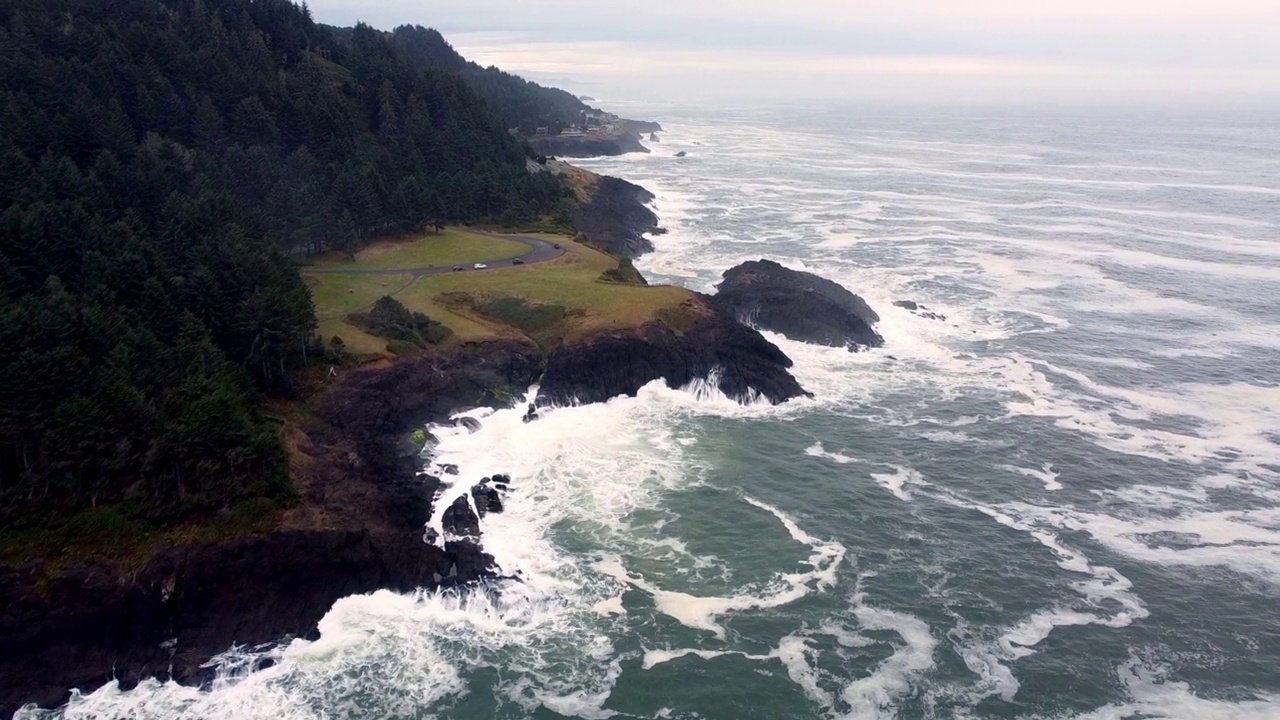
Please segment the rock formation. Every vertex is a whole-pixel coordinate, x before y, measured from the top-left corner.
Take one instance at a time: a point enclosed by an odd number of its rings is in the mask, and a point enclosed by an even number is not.
[[[880,318],[862,299],[837,283],[813,274],[788,269],[771,260],[748,261],[725,272],[713,301],[721,310],[753,325],[776,332],[795,340],[856,350],[883,346],[884,340],[872,327]]]
[[[598,335],[580,343],[559,347],[548,357],[538,402],[560,404],[599,402],[621,395],[634,396],[641,386],[663,377],[671,388],[685,387],[697,379],[712,378],[723,393],[741,401],[760,396],[775,404],[806,394],[788,370],[793,362],[754,330],[738,322],[734,317],[715,308],[705,296],[700,296],[685,306],[686,315],[680,323],[652,322],[636,330]]]
[[[930,311],[927,306],[921,305],[914,301],[908,300],[900,300],[893,303],[896,306],[911,311],[912,313],[924,318],[941,321],[946,321],[946,316]]]
[[[606,176],[599,178],[589,199],[579,204],[574,215],[575,226],[584,234],[591,245],[620,258],[634,258],[653,250],[652,242],[644,235],[658,230],[658,218],[647,204],[653,201],[654,195],[641,186],[616,178]]]

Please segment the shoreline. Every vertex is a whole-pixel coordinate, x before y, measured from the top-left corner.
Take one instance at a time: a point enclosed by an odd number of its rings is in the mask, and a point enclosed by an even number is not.
[[[509,398],[519,397],[545,373],[551,355],[530,341],[484,340],[370,363],[354,368],[302,404],[303,417],[283,422],[299,502],[280,514],[268,528],[157,547],[147,557],[129,562],[116,558],[37,560],[0,568],[0,643],[8,652],[0,667],[0,716],[8,717],[23,706],[56,707],[66,703],[73,687],[88,693],[115,679],[126,690],[149,676],[202,686],[212,678],[206,662],[235,644],[252,646],[289,637],[315,637],[317,623],[341,597],[384,589],[406,592],[460,585],[483,578],[484,561],[477,548],[439,547],[422,541],[440,479],[422,480],[418,446],[407,440],[414,430],[475,407],[506,407]],[[643,189],[620,180],[602,185],[597,182],[579,213],[579,221],[591,224],[606,252],[655,230],[656,222]],[[639,379],[618,376],[592,383],[600,392],[625,391]]]
[[[23,662],[0,662],[0,715],[7,716],[29,702],[46,708],[65,704],[73,687],[90,692],[115,679],[126,690],[150,676],[200,686],[213,679],[206,662],[234,645],[255,646],[293,637],[316,638],[318,623],[338,599],[383,589],[404,592],[464,586],[499,577],[493,559],[484,550],[480,520],[468,506],[453,509],[453,531],[445,511],[445,538],[432,537],[426,523],[437,515],[442,479],[422,474],[421,444],[410,437],[428,423],[447,423],[454,414],[478,407],[506,408],[539,383],[536,407],[601,402],[620,395],[634,396],[645,384],[661,379],[674,388],[714,376],[723,393],[740,401],[762,397],[775,404],[808,394],[790,373],[791,359],[741,319],[740,310],[714,297],[686,290],[687,299],[636,326],[613,327],[541,347],[529,337],[463,342],[371,362],[349,370],[306,400],[282,425],[299,503],[281,513],[269,530],[160,547],[127,572],[105,560],[72,561],[51,570],[36,560],[20,567],[0,567],[0,642]],[[579,222],[595,221],[596,244],[619,258],[635,257],[653,248],[635,242],[659,231],[648,190],[623,180],[587,173],[596,178]],[[496,492],[476,486],[470,494]]]

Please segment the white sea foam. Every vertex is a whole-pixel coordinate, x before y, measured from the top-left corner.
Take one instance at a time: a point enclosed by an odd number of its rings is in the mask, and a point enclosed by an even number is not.
[[[859,592],[853,599],[854,615],[863,630],[895,632],[904,642],[895,648],[893,654],[877,666],[869,676],[847,684],[841,692],[841,698],[848,707],[846,718],[863,718],[880,716],[891,711],[893,704],[900,698],[907,695],[923,674],[935,666],[933,657],[937,642],[926,622],[909,614],[867,605],[863,594]]]
[[[1028,477],[1034,478],[1042,482],[1046,490],[1051,491],[1061,490],[1063,486],[1058,480],[1059,473],[1054,470],[1052,464],[1046,463],[1039,469],[1025,468],[1008,465],[1001,466],[1005,469]]]
[[[1162,669],[1147,667],[1135,659],[1117,668],[1117,674],[1130,698],[1128,702],[1108,705],[1097,710],[1076,716],[1076,720],[1275,720],[1280,702],[1280,694],[1260,694],[1254,699],[1234,701],[1206,699],[1195,693],[1187,683],[1169,680]]]
[[[723,616],[742,611],[775,608],[792,603],[815,591],[823,591],[835,585],[838,567],[845,556],[845,548],[838,543],[819,540],[802,530],[793,519],[773,506],[745,495],[746,502],[775,516],[786,529],[794,541],[807,545],[811,548],[811,553],[805,564],[812,568],[806,572],[780,573],[759,593],[746,593],[729,596],[698,596],[684,592],[665,590],[638,574],[628,571],[619,559],[608,559],[596,564],[597,571],[645,592],[651,596],[658,610],[688,627],[708,631],[723,640],[726,636],[725,628],[718,620]]]

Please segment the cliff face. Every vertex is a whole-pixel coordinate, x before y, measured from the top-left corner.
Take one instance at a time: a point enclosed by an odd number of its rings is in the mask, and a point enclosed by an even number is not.
[[[579,204],[574,217],[575,226],[586,235],[589,243],[602,250],[621,258],[633,259],[654,249],[653,243],[644,235],[658,230],[658,217],[647,205],[654,200],[654,195],[641,186],[614,177],[602,176],[596,181],[587,200]]]
[[[532,137],[528,141],[533,150],[542,155],[560,157],[579,158],[621,155],[634,152],[646,153],[650,152],[640,141],[639,131],[627,129],[603,135],[587,134]]]
[[[449,543],[443,548],[423,542],[424,525],[439,481],[418,476],[417,447],[404,440],[410,429],[430,420],[441,420],[456,408],[496,403],[496,397],[530,386],[542,370],[542,356],[531,346],[498,343],[462,349],[452,357],[419,357],[387,366],[356,369],[334,382],[312,405],[319,419],[306,424],[291,441],[304,457],[294,476],[302,502],[284,515],[273,531],[227,540],[210,540],[161,549],[141,566],[126,573],[102,561],[77,561],[55,569],[36,563],[0,571],[0,717],[7,717],[26,702],[49,706],[65,702],[70,687],[92,690],[115,677],[127,688],[150,676],[200,683],[208,678],[202,664],[234,643],[251,645],[274,641],[286,635],[311,636],[319,619],[341,597],[385,588],[402,591],[476,579],[486,570],[485,556],[475,543]]]
[[[880,318],[862,299],[837,283],[810,273],[791,270],[769,260],[747,262],[725,272],[713,301],[723,311],[766,329],[778,332],[794,340],[847,348],[853,350],[883,346],[884,340],[872,327]]]
[[[621,395],[634,396],[641,386],[663,377],[671,388],[683,387],[700,378],[715,378],[719,389],[730,397],[744,402],[760,395],[775,404],[806,394],[788,370],[793,362],[754,330],[737,322],[731,315],[715,309],[705,296],[699,296],[686,307],[688,322],[678,329],[665,322],[652,322],[635,331],[602,335],[554,350],[548,358],[540,389],[539,402],[557,404],[600,402]]]

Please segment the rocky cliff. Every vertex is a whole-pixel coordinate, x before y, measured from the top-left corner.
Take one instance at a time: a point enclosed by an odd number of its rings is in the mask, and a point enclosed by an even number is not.
[[[634,331],[598,335],[582,342],[560,346],[549,355],[540,388],[539,403],[562,405],[603,401],[621,395],[634,396],[641,387],[662,377],[671,388],[685,387],[697,379],[711,378],[725,395],[743,402],[760,396],[775,404],[806,394],[788,370],[793,362],[756,331],[739,323],[733,316],[716,308],[706,296],[697,296],[681,308],[680,318],[651,322]]]
[[[645,234],[658,231],[658,217],[648,205],[654,200],[654,195],[641,186],[614,177],[602,176],[595,181],[586,199],[578,205],[574,215],[574,224],[593,246],[621,258],[632,259],[655,249]]]
[[[430,420],[442,420],[456,408],[491,404],[534,383],[543,368],[543,357],[534,347],[514,342],[465,347],[452,356],[426,356],[352,370],[318,395],[311,406],[317,417],[302,424],[288,439],[296,450],[295,483],[301,496],[298,506],[286,512],[273,530],[232,538],[210,539],[161,548],[134,568],[103,561],[71,561],[52,566],[36,560],[22,567],[0,569],[0,715],[6,718],[28,701],[47,707],[65,702],[70,687],[92,690],[115,677],[126,687],[153,676],[197,683],[207,680],[202,664],[234,643],[251,645],[314,633],[317,622],[340,597],[384,588],[403,591],[478,578],[488,565],[475,543],[447,543],[443,548],[423,542],[423,530],[439,481],[418,476],[417,447],[405,440],[412,429]]]
[[[759,327],[777,332],[795,340],[856,350],[884,345],[884,340],[872,327],[880,318],[862,299],[834,281],[810,273],[791,270],[769,260],[748,261],[725,272],[714,297],[714,304],[723,311]]]

